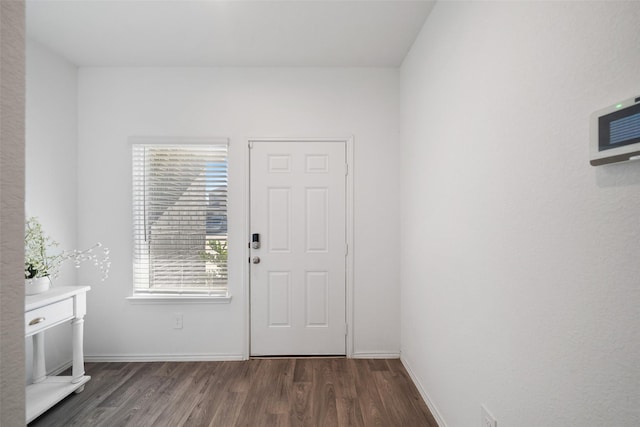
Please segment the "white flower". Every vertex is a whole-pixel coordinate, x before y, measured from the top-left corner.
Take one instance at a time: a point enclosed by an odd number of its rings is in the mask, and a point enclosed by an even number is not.
[[[75,268],[79,268],[82,262],[92,260],[95,266],[99,269],[102,274],[102,282],[107,278],[111,264],[109,257],[109,252],[108,248],[103,248],[101,256],[93,253],[93,249],[103,247],[100,242],[85,250],[81,251],[75,249],[71,251],[61,251],[51,254],[52,250],[60,245],[48,236],[44,234],[42,226],[35,216],[27,219],[25,226],[25,278],[27,279],[50,276],[57,277],[61,266],[63,262],[70,260],[74,262]]]

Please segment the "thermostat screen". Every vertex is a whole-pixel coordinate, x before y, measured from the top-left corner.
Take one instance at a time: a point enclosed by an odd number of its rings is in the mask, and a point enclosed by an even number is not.
[[[640,136],[640,112],[631,116],[610,122],[610,133],[611,137],[610,144],[613,145],[619,144],[629,140]]]
[[[599,139],[599,149],[604,150],[640,142],[640,103],[620,111],[616,111],[600,118]]]

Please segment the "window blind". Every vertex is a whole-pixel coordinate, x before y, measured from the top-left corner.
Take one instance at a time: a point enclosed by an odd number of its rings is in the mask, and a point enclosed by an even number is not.
[[[137,143],[133,145],[133,224],[134,294],[209,295],[227,295],[227,186],[228,182],[227,163],[227,144],[214,144],[180,145]]]

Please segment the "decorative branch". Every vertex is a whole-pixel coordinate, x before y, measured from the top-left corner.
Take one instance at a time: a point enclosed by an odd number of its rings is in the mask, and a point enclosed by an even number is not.
[[[101,281],[107,280],[111,264],[108,248],[102,246],[100,242],[85,250],[62,251],[57,253],[51,254],[51,250],[60,244],[44,233],[42,226],[36,217],[31,217],[27,219],[25,226],[25,279],[29,279],[50,276],[54,278],[58,276],[61,266],[65,261],[69,260],[73,261],[76,268],[79,268],[82,263],[86,261],[92,262],[102,275]],[[99,248],[103,248],[100,250],[95,250]]]

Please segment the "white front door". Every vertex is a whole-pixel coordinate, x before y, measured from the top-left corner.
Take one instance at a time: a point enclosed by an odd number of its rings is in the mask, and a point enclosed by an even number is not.
[[[345,338],[345,301],[346,289],[345,266],[346,244],[346,143],[342,141],[311,142],[307,141],[252,141],[250,145],[250,218],[251,233],[259,234],[260,248],[250,250],[251,355],[346,355]]]

